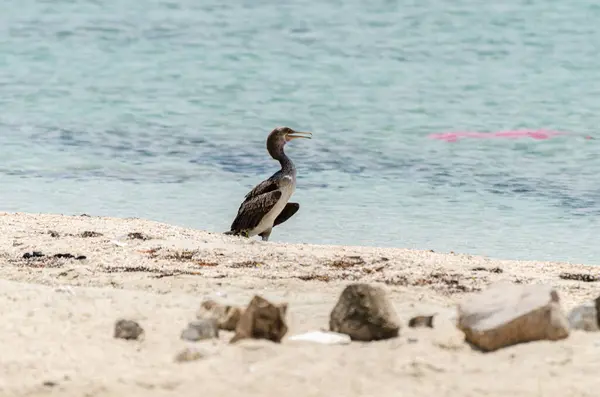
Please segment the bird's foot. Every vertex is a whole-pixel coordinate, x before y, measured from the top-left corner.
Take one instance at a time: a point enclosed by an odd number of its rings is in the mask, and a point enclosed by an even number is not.
[[[271,232],[272,229],[270,229],[264,232],[259,234],[259,235],[262,239],[262,241],[268,241],[270,236]]]
[[[223,233],[226,235],[240,236],[244,237],[249,238],[249,231],[245,230],[241,231],[227,231]]]

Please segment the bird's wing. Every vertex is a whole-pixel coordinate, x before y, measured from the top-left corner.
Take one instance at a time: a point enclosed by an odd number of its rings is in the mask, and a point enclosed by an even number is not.
[[[282,194],[280,190],[270,191],[270,192],[258,195],[252,198],[246,199],[241,205],[237,215],[231,226],[231,231],[236,232],[247,230],[251,230],[257,226],[265,215],[270,211],[281,197]]]
[[[299,209],[299,203],[287,203],[283,210],[282,211],[277,217],[274,222],[274,226],[276,226],[286,221],[294,215]]]
[[[268,179],[263,181],[254,187],[250,192],[245,195],[245,202],[253,198],[266,193],[274,191],[278,189],[277,183],[273,179]]]

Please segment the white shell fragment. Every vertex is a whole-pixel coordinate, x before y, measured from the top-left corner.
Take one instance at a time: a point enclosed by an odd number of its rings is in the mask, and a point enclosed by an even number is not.
[[[349,335],[334,332],[316,331],[306,333],[292,336],[287,339],[290,341],[299,341],[312,342],[316,343],[333,345],[334,344],[347,344],[351,342]]]

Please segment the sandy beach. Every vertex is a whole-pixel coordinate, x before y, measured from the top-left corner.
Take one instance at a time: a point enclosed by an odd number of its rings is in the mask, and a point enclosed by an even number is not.
[[[464,342],[464,335],[453,326],[457,303],[497,281],[528,284],[543,283],[556,286],[564,312],[599,295],[597,283],[565,279],[565,274],[599,275],[597,267],[575,264],[497,260],[464,254],[380,248],[277,243],[276,229],[268,243],[142,220],[98,217],[2,213],[0,217],[0,313],[1,317],[0,396],[234,396],[556,396],[594,396],[600,381],[595,371],[600,345],[597,332],[572,331],[567,339],[555,342],[543,341],[517,345],[486,354],[475,350]],[[378,342],[324,345],[286,340],[294,334],[328,328],[329,315],[343,288],[354,281],[384,286],[402,322],[399,337]],[[233,345],[227,343],[234,333],[222,331],[218,340],[186,342],[179,336],[205,299],[244,307],[255,294],[276,303],[287,302],[288,333],[280,344],[262,340],[245,340]],[[146,330],[144,340],[130,341],[113,338],[114,323],[119,317],[135,320]],[[174,356],[187,346],[195,346],[205,357],[186,363],[175,362]],[[411,316],[436,314],[434,328],[408,328]],[[44,257],[25,259],[25,253],[41,252]],[[54,254],[70,254],[74,257],[55,258]]]

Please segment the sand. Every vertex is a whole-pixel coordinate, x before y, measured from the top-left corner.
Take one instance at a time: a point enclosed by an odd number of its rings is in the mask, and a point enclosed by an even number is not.
[[[596,283],[560,279],[562,273],[599,274],[597,267],[561,263],[496,260],[478,256],[398,249],[277,243],[276,229],[270,243],[183,228],[144,220],[99,217],[0,213],[0,314],[3,324],[0,328],[0,396],[276,396],[595,396],[600,382],[596,370],[600,349],[600,334],[575,331],[564,341],[521,344],[486,354],[472,349],[452,323],[457,302],[500,279],[523,283],[549,283],[557,287],[565,311],[600,294]],[[329,314],[343,288],[351,281],[379,284],[386,288],[403,324],[398,338],[380,342],[325,345],[287,341],[287,336],[328,327]],[[226,304],[245,305],[256,293],[276,303],[288,302],[288,333],[281,344],[251,339],[232,345],[227,343],[233,334],[222,331],[219,340],[191,343],[180,339],[181,330],[193,319],[202,300],[210,298]],[[113,339],[114,322],[120,318],[137,320],[146,331],[142,341]],[[406,327],[413,315],[438,313],[434,329]],[[205,355],[195,362],[175,363],[175,354],[191,345]],[[87,256],[82,260],[58,258],[22,259],[24,252],[40,251],[49,256],[59,253]],[[128,239],[131,232],[143,232],[149,240]],[[85,231],[102,235],[81,237]]]

